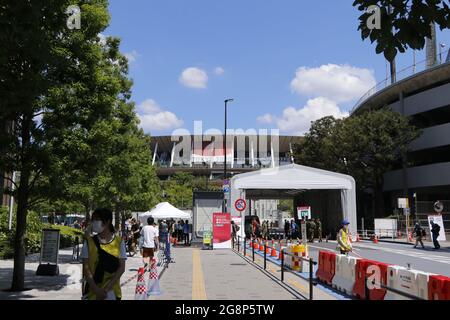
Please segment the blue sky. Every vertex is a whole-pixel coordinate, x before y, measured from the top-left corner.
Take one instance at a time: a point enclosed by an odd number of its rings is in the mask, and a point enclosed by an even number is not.
[[[223,129],[223,100],[229,97],[236,98],[229,108],[228,124],[230,128],[241,129],[279,128],[282,134],[300,134],[307,130],[310,121],[327,114],[344,117],[364,91],[386,77],[386,64],[383,57],[375,54],[374,46],[368,41],[362,42],[357,26],[359,12],[351,6],[352,0],[323,0],[319,1],[293,0],[239,0],[135,0],[131,1],[110,0],[111,25],[103,34],[117,36],[122,39],[121,49],[130,59],[130,76],[134,82],[132,99],[136,103],[145,131],[154,135],[170,134],[175,128],[182,127],[192,132],[194,120],[203,120],[203,129],[214,128]],[[412,51],[398,57],[398,70],[413,64]],[[437,40],[450,45],[450,31],[445,31]],[[424,52],[418,52],[417,61],[424,60]]]

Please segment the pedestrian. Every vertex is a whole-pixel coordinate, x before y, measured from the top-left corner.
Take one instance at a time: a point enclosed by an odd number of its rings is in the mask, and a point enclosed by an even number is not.
[[[252,237],[255,238],[256,238],[257,232],[257,223],[256,218],[253,218],[252,221]]]
[[[168,225],[166,221],[167,220],[162,220],[162,221],[159,228],[160,238],[160,243],[163,245],[161,246],[165,246],[168,240]]]
[[[290,225],[287,219],[285,219],[284,222],[284,228],[285,236],[286,240],[289,240],[290,238]]]
[[[322,224],[319,218],[316,218],[315,224],[316,226],[316,237],[318,238],[318,242],[322,242]]]
[[[291,233],[291,239],[296,239],[298,235],[297,232],[297,225],[294,219],[291,219],[290,229]]]
[[[425,249],[425,247],[421,238],[425,236],[425,230],[420,226],[419,222],[416,222],[414,229],[414,233],[416,240],[414,247],[415,248],[417,248],[417,245],[420,243],[423,249]]]
[[[262,238],[265,240],[269,239],[268,238],[268,222],[266,219],[264,222],[263,220],[262,229]]]
[[[178,242],[182,242],[183,240],[183,227],[184,223],[181,219],[178,223]]]
[[[231,224],[231,232],[232,244],[232,248],[234,248],[234,246],[237,240],[237,233],[239,230],[240,229],[239,226],[238,227],[232,219]]]
[[[132,218],[131,223],[131,233],[132,245],[131,249],[135,254],[138,250],[138,249],[140,234],[139,224],[137,222],[135,218]]]
[[[88,236],[83,245],[81,256],[83,260],[83,273],[84,277],[83,296],[90,300],[121,300],[122,294],[120,284],[120,279],[125,270],[126,253],[125,244],[121,237],[117,236],[114,228],[112,224],[112,212],[108,209],[96,209],[93,213],[90,229],[96,234],[92,236]]]
[[[311,219],[309,220],[310,224],[310,235],[309,242],[314,243],[314,238],[316,230],[316,225],[314,221],[314,220]]]
[[[352,246],[349,239],[349,232],[348,228],[349,224],[350,224],[348,220],[344,220],[342,223],[342,226],[338,233],[337,239],[338,243],[338,251],[339,249],[341,254],[348,254],[348,252],[352,252]]]
[[[154,218],[150,216],[147,220],[147,225],[142,228],[142,247],[141,252],[143,259],[143,261],[146,266],[150,263],[158,249],[159,244],[158,242],[159,234],[158,230],[154,225]]]
[[[431,230],[434,247],[436,250],[440,249],[440,245],[438,241],[439,233],[440,235],[440,226],[437,224],[433,222],[435,221],[430,221],[431,226]]]
[[[184,242],[185,246],[189,246],[190,245],[189,232],[189,225],[188,220],[186,220],[183,226],[183,234]]]

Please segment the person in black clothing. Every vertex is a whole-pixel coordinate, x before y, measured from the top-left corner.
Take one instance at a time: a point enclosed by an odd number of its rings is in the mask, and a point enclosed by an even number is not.
[[[284,230],[286,239],[289,240],[290,238],[290,222],[289,224],[288,220],[285,219]]]
[[[414,234],[416,241],[414,247],[415,248],[417,248],[417,245],[420,243],[423,249],[425,249],[425,247],[423,243],[422,238],[425,234],[425,230],[421,227],[419,223],[418,222],[415,224],[414,231],[413,230]]]
[[[440,249],[440,245],[437,239],[439,236],[440,230],[440,226],[437,224],[433,222],[435,221],[430,221],[431,226],[431,230],[433,242],[435,249]]]

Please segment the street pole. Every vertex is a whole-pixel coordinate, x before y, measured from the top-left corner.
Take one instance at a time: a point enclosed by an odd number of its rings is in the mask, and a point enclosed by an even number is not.
[[[224,154],[224,182],[227,178],[227,153],[226,149],[227,137],[227,106],[228,102],[231,102],[235,100],[233,99],[226,99],[224,102],[225,106],[224,125],[225,129],[224,136],[224,142],[223,146]],[[224,190],[224,196],[222,208],[222,212],[225,213],[227,212],[227,204],[226,193]]]

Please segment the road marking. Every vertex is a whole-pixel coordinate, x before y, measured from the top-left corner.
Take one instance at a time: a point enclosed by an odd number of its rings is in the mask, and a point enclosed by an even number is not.
[[[193,263],[192,286],[192,300],[207,300],[207,298],[204,280],[202,268],[200,255],[200,251],[198,249],[193,251]]]

